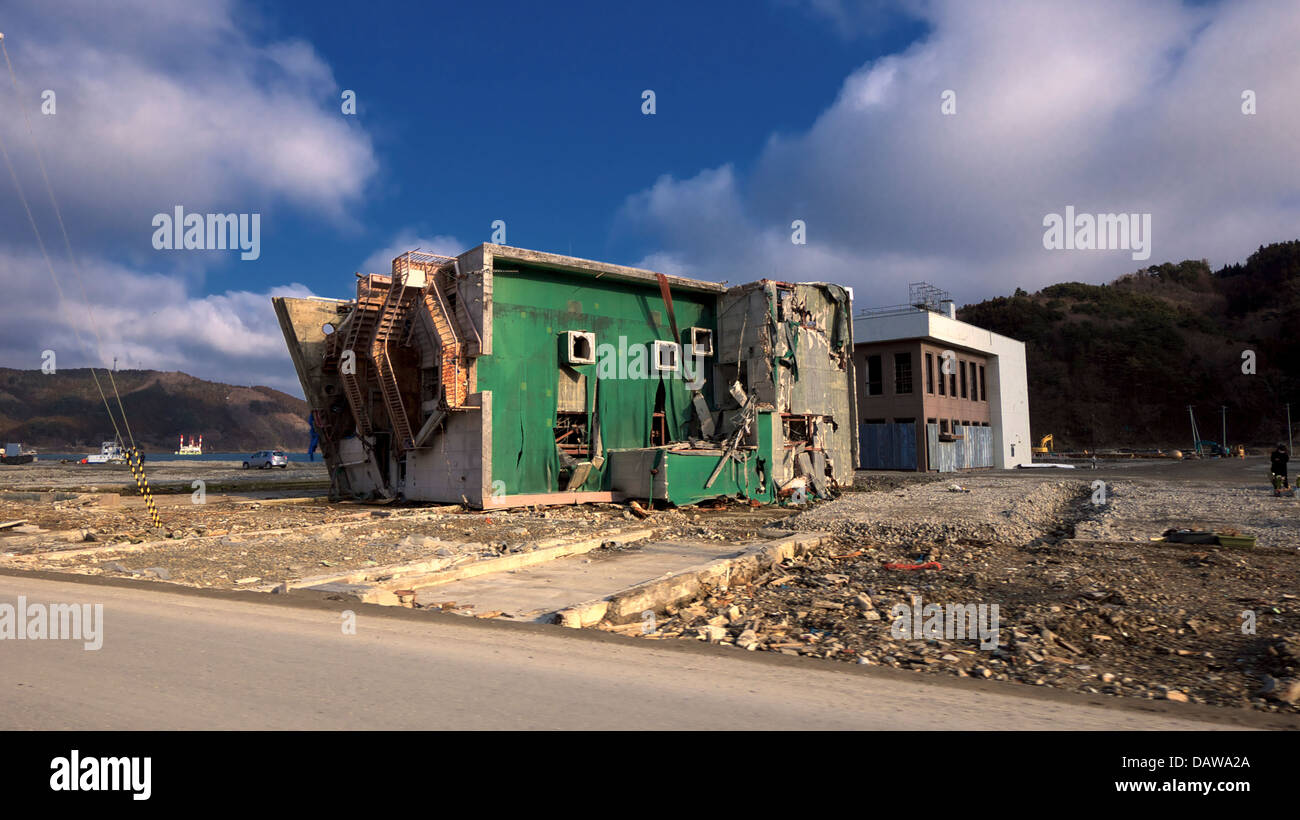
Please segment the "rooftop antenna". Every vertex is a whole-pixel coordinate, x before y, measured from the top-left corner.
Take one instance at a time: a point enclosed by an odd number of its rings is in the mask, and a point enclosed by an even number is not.
[[[942,312],[941,303],[952,300],[949,293],[937,287],[925,282],[916,282],[909,284],[909,299],[908,304],[918,309],[936,312]]]

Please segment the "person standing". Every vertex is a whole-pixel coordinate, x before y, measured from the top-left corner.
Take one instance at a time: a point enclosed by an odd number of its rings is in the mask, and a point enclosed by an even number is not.
[[[1270,467],[1272,484],[1277,495],[1284,488],[1289,488],[1288,473],[1288,467],[1289,455],[1286,445],[1279,443],[1277,447],[1270,455]]]

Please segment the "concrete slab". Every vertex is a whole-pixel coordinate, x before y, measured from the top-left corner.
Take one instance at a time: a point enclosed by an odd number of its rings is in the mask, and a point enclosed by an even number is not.
[[[563,558],[540,565],[442,585],[418,591],[416,602],[423,607],[454,600],[460,607],[472,606],[475,613],[500,612],[518,619],[534,619],[573,605],[717,559],[735,556],[754,542],[681,541],[651,542],[633,548],[597,551]]]

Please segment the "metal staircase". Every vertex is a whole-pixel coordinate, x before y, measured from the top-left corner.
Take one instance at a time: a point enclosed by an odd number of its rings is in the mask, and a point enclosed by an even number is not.
[[[405,255],[394,260],[392,280],[382,306],[379,311],[370,351],[381,393],[392,425],[395,442],[399,451],[411,450],[414,446],[414,438],[409,419],[397,379],[397,375],[389,354],[389,343],[401,330],[409,312],[410,302],[405,296],[406,284],[410,268],[409,261]]]
[[[423,305],[426,316],[439,342],[440,354],[440,378],[445,400],[448,406],[454,408],[463,406],[468,393],[468,374],[463,362],[461,343],[452,320],[453,310],[448,303],[450,297],[444,293],[434,272],[423,294]]]
[[[372,339],[384,302],[383,291],[378,288],[383,278],[372,275],[365,282],[358,285],[358,298],[341,349],[334,352],[339,358],[351,350],[353,354],[353,367],[350,372],[340,366],[339,373],[345,395],[356,422],[357,434],[367,437],[373,435],[373,426],[368,410],[368,404],[361,390],[360,371],[363,363],[361,354]]]
[[[439,362],[439,382],[442,394],[441,398],[447,409],[459,409],[464,407],[469,394],[469,365],[460,327],[462,321],[468,322],[468,314],[456,297],[455,280],[456,259],[411,251],[394,260],[395,269],[400,266],[405,270],[417,269],[424,273],[425,285],[413,308],[425,332],[425,337],[437,346]]]

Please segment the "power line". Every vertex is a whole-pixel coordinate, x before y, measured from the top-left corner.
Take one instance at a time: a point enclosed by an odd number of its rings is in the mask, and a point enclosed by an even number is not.
[[[22,94],[2,34],[0,34],[0,51],[3,55],[18,102],[18,107],[22,113],[25,125],[37,157],[43,180],[61,231],[66,251],[81,293],[91,328],[95,335],[97,344],[96,351],[102,362],[103,354],[103,344],[85,288],[79,265],[72,250],[69,235],[48,176],[47,168],[26,109],[22,104]],[[106,371],[117,402],[123,425],[126,429],[129,443],[133,449],[136,445],[112,371]],[[42,240],[41,247],[62,302],[62,291]],[[9,169],[17,187],[17,178],[10,163]],[[28,215],[35,230],[35,222],[28,207]],[[78,342],[82,343],[78,332]]]
[[[64,296],[42,238],[21,184],[18,179],[4,141],[0,137],[0,150],[27,216],[49,271],[61,304],[65,302]],[[103,401],[115,431],[116,440],[123,441],[122,437],[106,395],[92,365],[90,372]],[[74,322],[72,328],[79,345],[89,349]]]
[[[57,218],[64,241],[66,251],[82,294],[83,302],[98,346],[94,352],[103,360],[103,344],[84,285],[84,280],[72,249],[69,236],[50,181],[45,163],[25,108],[22,104],[22,94],[4,40],[4,35],[0,32],[0,46],[26,127],[36,153],[47,192]],[[129,441],[128,459],[153,525],[157,527],[163,526],[143,471],[143,458],[134,440],[113,372],[106,370]],[[28,201],[6,147],[0,138],[0,150],[34,233],[58,295],[60,307],[66,304],[63,291]],[[107,410],[118,442],[122,442],[122,435],[94,368],[92,355],[90,372]],[[74,320],[72,328],[79,345],[89,350]]]

